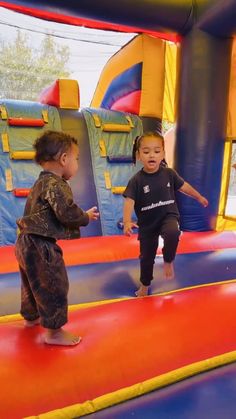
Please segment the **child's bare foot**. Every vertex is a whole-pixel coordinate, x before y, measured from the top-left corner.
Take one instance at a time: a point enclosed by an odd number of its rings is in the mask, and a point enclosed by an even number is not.
[[[45,337],[45,343],[52,345],[57,345],[72,346],[77,345],[81,341],[81,337],[77,336],[65,331],[61,328],[57,329],[47,329],[47,331]]]
[[[24,321],[24,325],[27,327],[32,327],[36,325],[39,325],[40,323],[40,318],[38,318],[36,319],[31,321],[27,320]]]
[[[135,293],[136,296],[139,297],[147,296],[148,294],[148,290],[149,286],[147,286],[141,285],[140,287]]]
[[[170,280],[174,278],[174,269],[172,261],[171,263],[164,262],[164,273],[165,279]]]

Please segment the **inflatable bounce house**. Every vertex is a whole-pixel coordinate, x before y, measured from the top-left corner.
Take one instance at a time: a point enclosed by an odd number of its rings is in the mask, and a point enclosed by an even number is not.
[[[79,86],[76,80],[58,80],[42,92],[38,103],[0,99],[0,336],[1,418],[17,419],[28,418],[65,419],[82,417],[101,418],[219,419],[236,417],[236,304],[236,209],[233,204],[236,192],[229,192],[230,179],[234,176],[233,160],[236,138],[236,45],[234,40],[236,8],[235,0],[155,0],[151,1],[123,0],[116,2],[105,0],[25,1],[0,1],[0,6],[47,20],[117,31],[137,32],[136,36],[109,60],[103,70],[89,108],[80,109]],[[99,208],[100,219],[83,229],[81,240],[61,241],[70,282],[68,330],[80,334],[84,340],[76,347],[45,346],[42,326],[26,328],[20,315],[20,278],[14,251],[16,235],[16,219],[22,214],[27,196],[40,170],[34,162],[33,143],[40,134],[49,129],[64,131],[78,138],[80,150],[80,169],[71,184],[75,200],[85,210],[95,205]],[[175,280],[165,281],[162,277],[162,257],[160,248],[156,258],[151,296],[135,298],[135,291],[139,283],[139,251],[137,232],[131,237],[124,237],[122,229],[123,192],[129,178],[140,168],[132,164],[132,146],[135,137],[147,130],[161,131],[163,120],[173,122],[177,129],[165,135],[166,161],[184,178],[209,199],[207,210],[187,196],[178,196],[182,233],[175,262]]]

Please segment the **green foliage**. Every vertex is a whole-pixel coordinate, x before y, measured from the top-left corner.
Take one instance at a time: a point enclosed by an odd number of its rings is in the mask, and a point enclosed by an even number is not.
[[[13,41],[5,43],[2,41],[0,44],[0,54],[1,58],[0,67],[0,98],[37,101],[39,97],[40,92],[58,78],[69,78],[70,74],[66,67],[70,56],[70,49],[66,46],[61,46],[56,43],[51,36],[46,34],[38,48],[32,48],[30,44],[27,36],[18,31],[16,37]]]
[[[162,134],[164,135],[168,130],[174,126],[174,124],[169,122],[165,120],[162,120]]]

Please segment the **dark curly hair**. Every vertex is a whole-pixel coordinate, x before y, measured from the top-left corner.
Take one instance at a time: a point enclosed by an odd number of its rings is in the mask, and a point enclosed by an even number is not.
[[[49,130],[45,132],[35,141],[34,146],[36,152],[35,159],[36,163],[40,164],[44,162],[51,161],[55,161],[59,159],[62,154],[71,148],[72,144],[78,145],[77,139],[69,135],[59,131]]]

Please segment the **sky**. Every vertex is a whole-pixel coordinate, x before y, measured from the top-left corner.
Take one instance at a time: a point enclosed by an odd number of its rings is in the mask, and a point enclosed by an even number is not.
[[[98,30],[46,21],[29,16],[17,13],[0,7],[0,38],[4,40],[11,40],[15,38],[18,29],[27,34],[29,41],[34,49],[38,46],[45,34],[54,36],[57,44],[69,46],[71,52],[68,67],[71,73],[71,79],[76,79],[80,85],[81,107],[85,107],[89,106],[102,70],[109,58],[115,54],[119,49],[133,38],[136,34],[131,34]]]

